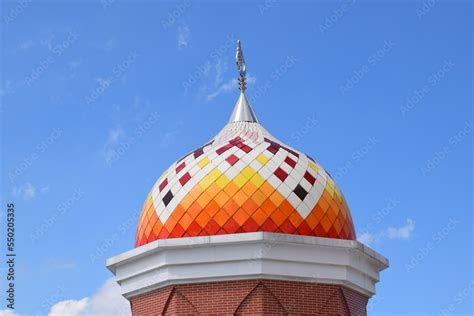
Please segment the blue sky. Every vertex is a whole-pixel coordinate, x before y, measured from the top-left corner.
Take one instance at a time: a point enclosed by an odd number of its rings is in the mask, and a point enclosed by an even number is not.
[[[16,314],[27,315],[48,314],[54,304],[57,312],[76,309],[93,313],[104,313],[103,298],[115,290],[104,260],[132,248],[138,213],[152,185],[164,169],[181,155],[205,143],[223,127],[238,96],[234,63],[236,38],[242,39],[249,78],[248,96],[263,126],[278,138],[312,156],[335,177],[350,206],[359,238],[390,260],[390,268],[382,273],[376,296],[370,301],[369,315],[469,315],[473,310],[472,138],[474,126],[472,114],[472,4],[467,1],[354,1],[309,3],[272,0],[222,3],[213,0],[200,3],[106,0],[70,2],[20,1],[1,1],[1,129],[2,221],[0,232],[4,236],[6,203],[13,200],[16,206],[17,244]],[[5,265],[0,271],[4,279]]]

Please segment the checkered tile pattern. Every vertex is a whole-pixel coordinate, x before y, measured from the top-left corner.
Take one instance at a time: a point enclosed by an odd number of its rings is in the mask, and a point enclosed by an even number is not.
[[[158,239],[263,231],[346,239],[355,239],[355,233],[350,213],[343,196],[328,173],[311,158],[283,144],[268,133],[260,124],[251,122],[234,122],[228,124],[211,142],[181,158],[163,173],[152,189],[147,198],[140,218],[136,236],[137,247]]]

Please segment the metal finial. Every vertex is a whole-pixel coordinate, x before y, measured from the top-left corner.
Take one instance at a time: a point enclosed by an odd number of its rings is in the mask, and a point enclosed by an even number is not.
[[[236,61],[237,69],[239,73],[239,89],[240,89],[242,93],[244,93],[246,89],[246,69],[245,62],[243,54],[241,47],[240,40],[237,40]]]
[[[239,73],[239,89],[242,91],[237,102],[234,107],[229,123],[238,122],[251,122],[258,123],[255,113],[250,105],[248,100],[244,93],[246,89],[246,69],[245,62],[243,54],[239,40],[237,41],[236,60],[237,69]]]

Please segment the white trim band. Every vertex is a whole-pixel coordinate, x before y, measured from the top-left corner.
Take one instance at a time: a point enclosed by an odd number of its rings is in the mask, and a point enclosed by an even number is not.
[[[370,297],[375,293],[375,285],[379,280],[379,272],[388,267],[388,260],[373,250],[357,241],[283,234],[258,232],[248,233],[158,240],[108,259],[107,266],[115,275],[124,296],[128,298],[172,284],[182,284],[230,280],[259,279],[295,280],[305,282],[340,284],[346,286]]]

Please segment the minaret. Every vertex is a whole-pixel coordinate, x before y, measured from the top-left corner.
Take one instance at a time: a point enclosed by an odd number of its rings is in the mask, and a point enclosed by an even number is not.
[[[375,293],[380,271],[388,267],[388,260],[373,250],[357,241],[352,216],[344,196],[328,172],[312,158],[278,140],[262,127],[246,97],[246,67],[240,40],[237,44],[236,59],[240,94],[229,121],[215,138],[176,161],[161,175],[146,198],[136,231],[135,248],[107,260],[107,266],[115,276],[124,296],[131,302],[132,315],[365,315],[368,301]]]

